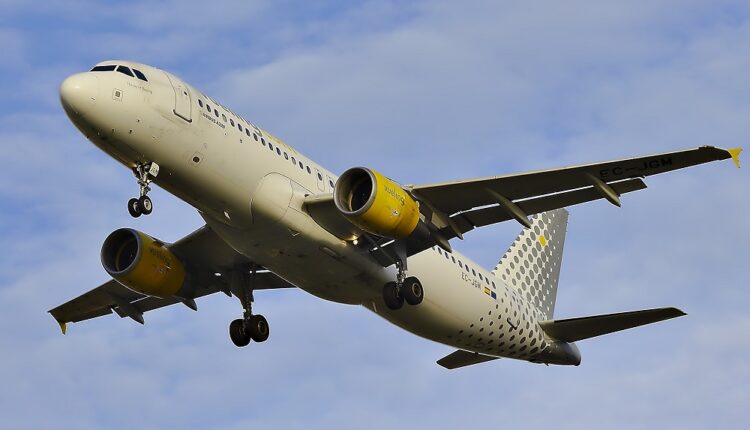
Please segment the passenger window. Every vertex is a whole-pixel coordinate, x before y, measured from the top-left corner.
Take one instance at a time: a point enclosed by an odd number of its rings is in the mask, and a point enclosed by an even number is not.
[[[471,270],[474,276],[478,275],[477,274],[476,271],[472,268]]]
[[[295,157],[292,156],[291,159],[292,164],[295,164],[296,166],[296,162]]]
[[[243,130],[243,127],[242,126],[238,121],[237,125],[240,132],[244,131]],[[249,134],[248,135],[249,137]]]
[[[219,117],[219,113],[217,109],[214,109],[214,113],[217,118]]]
[[[248,130],[246,127],[245,132],[248,137],[250,137],[250,133],[249,129]]]
[[[304,170],[304,167],[302,161],[299,161],[299,165],[300,169]]]
[[[148,81],[145,76],[142,72],[136,69],[133,69],[133,71],[137,78],[143,81]]]
[[[127,67],[121,65],[117,67],[117,71],[126,75],[131,76],[129,77],[134,77],[134,76],[130,69]]]
[[[198,103],[201,108],[203,108],[204,105],[201,99],[198,99]]]
[[[210,106],[211,105],[206,104],[206,109],[208,110],[209,114],[212,110]]]
[[[233,128],[235,124],[234,125],[234,120],[230,118],[230,123]]]
[[[222,114],[222,120],[225,122],[227,122],[227,118],[225,114]]]
[[[451,256],[451,258],[454,264],[456,263],[456,260],[454,256]]]
[[[334,184],[332,180],[329,180],[329,184],[332,189],[334,186]]]
[[[288,160],[289,160],[289,157],[287,153],[285,151],[283,154],[285,159]]]
[[[463,265],[461,261],[459,259],[458,264],[460,268],[463,268]]]
[[[274,149],[272,144],[269,140],[268,145],[270,150],[273,151]]]
[[[255,141],[258,141],[258,137],[257,134],[253,133],[253,137]],[[264,144],[265,146],[265,143]]]
[[[306,166],[306,171],[307,169],[308,174],[311,174],[311,170],[309,166]]]
[[[318,180],[322,180],[323,179],[321,174],[319,173],[317,173]]]
[[[277,146],[276,151],[279,156],[281,155],[281,151]]]
[[[115,65],[102,65],[100,66],[96,66],[91,69],[91,72],[96,72],[113,71],[115,70],[117,66]]]

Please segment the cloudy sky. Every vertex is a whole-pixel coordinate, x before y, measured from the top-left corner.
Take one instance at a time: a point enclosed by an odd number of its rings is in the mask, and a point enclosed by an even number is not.
[[[750,147],[750,4],[746,0],[454,2],[346,1],[223,1],[113,2],[0,0],[0,250],[0,415],[4,428],[341,428],[460,428],[514,426],[572,428],[746,428],[750,401],[750,294],[748,290],[750,168],[738,170],[728,161],[648,179],[649,189],[623,197],[622,210],[601,201],[572,209],[556,312],[559,318],[671,305],[685,309],[688,317],[580,343],[584,363],[578,368],[546,367],[507,359],[450,372],[433,363],[452,349],[409,335],[362,309],[324,302],[301,291],[260,292],[255,307],[270,319],[272,335],[267,343],[237,350],[228,339],[227,324],[241,312],[237,301],[219,295],[200,300],[198,314],[182,306],[147,314],[145,327],[113,316],[71,326],[63,338],[47,310],[107,280],[98,258],[101,241],[114,229],[129,225],[171,242],[202,224],[194,209],[160,190],[154,190],[155,214],[133,221],[124,204],[137,190],[130,173],[86,141],[67,120],[58,102],[58,84],[67,76],[108,58],[130,58],[170,70],[338,173],[354,165],[369,165],[407,184],[499,174],[701,146]],[[507,223],[478,231],[454,246],[491,268],[520,228]]]

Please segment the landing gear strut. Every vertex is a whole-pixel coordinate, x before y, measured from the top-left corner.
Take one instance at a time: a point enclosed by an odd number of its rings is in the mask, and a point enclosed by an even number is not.
[[[141,215],[147,215],[151,213],[153,209],[153,204],[147,193],[151,190],[149,185],[158,174],[159,168],[157,163],[152,162],[147,164],[139,163],[133,168],[133,172],[136,177],[139,187],[139,197],[128,200],[128,210],[131,216],[138,217]]]
[[[251,272],[250,285],[245,285],[245,278],[243,273],[236,271],[232,273],[232,282],[236,288],[234,290],[240,290],[238,295],[243,307],[243,318],[234,320],[230,323],[229,330],[230,337],[232,341],[236,346],[241,347],[247,346],[251,340],[261,343],[267,340],[270,334],[269,325],[266,319],[261,315],[252,315],[253,290],[252,284],[255,274],[255,267],[253,267]]]
[[[424,291],[420,281],[415,277],[407,277],[406,274],[406,252],[404,247],[396,247],[396,251],[398,255],[398,261],[396,261],[397,273],[397,278],[396,282],[389,282],[384,285],[383,292],[383,298],[387,307],[392,310],[397,310],[401,308],[405,302],[413,306],[419,305],[423,301],[424,295]]]

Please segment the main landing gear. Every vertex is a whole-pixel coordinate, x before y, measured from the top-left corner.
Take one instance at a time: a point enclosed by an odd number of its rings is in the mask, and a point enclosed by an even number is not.
[[[139,187],[139,197],[128,200],[128,211],[133,218],[143,215],[147,215],[151,213],[153,209],[153,204],[147,193],[151,190],[149,185],[158,174],[159,168],[157,163],[152,162],[147,164],[139,163],[133,168],[133,172],[136,177]]]
[[[253,268],[251,282],[249,287],[245,285],[245,280],[241,273],[235,272],[232,276],[232,282],[239,287],[240,293],[238,295],[243,307],[243,318],[234,320],[229,324],[229,332],[232,342],[238,347],[243,347],[248,345],[251,340],[261,343],[267,340],[270,333],[269,324],[263,315],[252,315],[252,303],[254,300],[253,295],[252,280],[255,274],[255,268]]]
[[[392,310],[397,310],[401,308],[405,302],[410,305],[415,306],[420,304],[424,298],[424,290],[420,281],[415,277],[406,277],[406,267],[405,258],[396,263],[398,271],[396,282],[389,282],[384,285],[383,292],[383,298],[387,307]]]

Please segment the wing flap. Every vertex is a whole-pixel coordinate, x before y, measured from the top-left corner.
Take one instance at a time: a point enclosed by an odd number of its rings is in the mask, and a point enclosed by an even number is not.
[[[522,209],[527,215],[531,215],[578,204],[603,198],[601,194],[593,187],[528,199],[517,203],[518,207]],[[470,210],[459,213],[452,217],[463,234],[475,228],[509,220],[514,218],[502,206],[497,205]],[[646,184],[639,178],[608,184],[619,195],[647,188]],[[444,229],[443,233],[450,238],[455,236],[451,229]]]
[[[566,342],[573,342],[657,322],[686,315],[683,311],[676,308],[670,307],[618,313],[559,320],[547,320],[539,323],[542,329],[550,336],[558,340]]]
[[[494,357],[463,350],[458,350],[444,357],[437,361],[437,364],[447,369],[454,369],[481,363],[498,359],[500,357]]]

